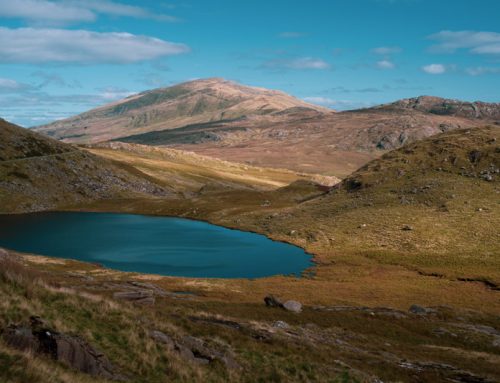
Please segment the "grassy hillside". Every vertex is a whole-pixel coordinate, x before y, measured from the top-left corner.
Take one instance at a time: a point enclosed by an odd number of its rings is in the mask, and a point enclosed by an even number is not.
[[[500,199],[500,127],[492,126],[466,130],[455,130],[407,145],[367,164],[333,188],[322,187],[304,178],[274,190],[269,181],[285,182],[290,173],[276,174],[213,160],[202,164],[193,177],[188,175],[203,157],[161,149],[152,150],[136,146],[100,147],[89,150],[114,160],[116,165],[164,184],[177,172],[187,191],[207,175],[215,187],[207,192],[186,193],[184,198],[163,198],[149,194],[119,195],[105,199],[72,202],[71,209],[173,215],[205,220],[230,227],[261,232],[272,238],[298,244],[314,255],[316,267],[301,278],[281,276],[251,280],[175,278],[117,272],[94,265],[22,254],[0,254],[0,294],[6,298],[0,302],[0,333],[11,324],[26,324],[32,314],[43,317],[51,328],[69,336],[78,335],[106,356],[118,374],[133,382],[191,381],[276,382],[312,381],[325,382],[363,382],[386,381],[417,382],[494,382],[499,380],[500,336],[498,287],[500,283]],[[0,376],[8,382],[82,382],[99,381],[46,357],[23,353],[8,345],[3,339],[0,346]],[[264,305],[263,298],[269,294],[300,301],[305,307],[300,315]],[[150,297],[146,306],[118,298],[124,292]],[[154,339],[150,331],[161,331],[169,341]],[[252,176],[260,181],[250,188]],[[421,306],[408,311],[411,304]]]
[[[330,186],[338,182],[337,178],[310,174],[298,173],[283,169],[262,168],[249,165],[225,161],[180,150],[114,142],[89,146],[85,149],[99,156],[135,167],[142,172],[160,180],[171,188],[183,193],[196,192],[213,192],[218,190],[241,189],[273,190],[287,185],[298,180],[309,180]]]
[[[16,212],[37,211],[99,199],[114,198],[121,196],[165,196],[174,194],[169,189],[157,184],[155,180],[132,167],[112,162],[78,149],[70,145],[61,143],[4,121],[0,119],[0,212]]]

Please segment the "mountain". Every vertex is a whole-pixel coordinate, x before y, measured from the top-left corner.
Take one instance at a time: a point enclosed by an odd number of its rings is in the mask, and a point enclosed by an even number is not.
[[[245,163],[260,167],[285,168],[296,172],[317,173],[339,177],[345,177],[366,163],[387,151],[436,134],[455,129],[476,127],[500,122],[500,104],[476,102],[472,103],[426,96],[403,100],[371,108],[338,112],[311,105],[280,92],[243,86],[223,79],[205,79],[142,93],[110,105],[87,112],[75,117],[34,129],[67,142],[95,142],[109,140],[157,146],[167,146],[225,160]]]
[[[369,161],[378,157],[388,150],[399,148],[403,145],[440,133],[458,128],[477,127],[494,121],[487,119],[435,114],[409,107],[396,103],[397,107],[392,104],[387,106],[333,113],[320,113],[309,110],[291,111],[287,113],[237,121],[221,121],[192,125],[172,130],[159,131],[119,138],[120,141],[150,145],[163,145],[216,157],[231,161],[245,162],[258,166],[282,167],[297,171],[320,173],[343,177],[351,173]],[[494,109],[500,109],[497,104],[488,104]]]
[[[231,121],[254,116],[269,115],[296,108],[317,111],[323,113],[333,113],[330,110],[307,103],[282,92],[260,88],[245,86],[219,78],[196,80],[169,87],[143,92],[114,103],[100,107],[73,117],[35,128],[36,131],[66,142],[81,143],[99,142],[135,134],[182,127],[187,125],[215,121]]]
[[[173,194],[171,190],[156,183],[154,179],[132,167],[115,163],[69,145],[43,136],[0,119],[0,212],[20,212],[44,210],[93,200],[124,197],[155,196],[167,196]]]

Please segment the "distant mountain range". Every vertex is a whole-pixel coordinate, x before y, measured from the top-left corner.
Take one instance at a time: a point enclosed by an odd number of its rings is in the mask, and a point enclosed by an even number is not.
[[[459,128],[469,128],[491,124],[500,124],[500,103],[466,102],[426,96],[402,100],[370,108],[351,111],[337,112],[307,103],[281,92],[245,86],[226,80],[215,78],[188,82],[171,87],[144,92],[71,118],[35,128],[35,130],[63,141],[77,143],[92,143],[111,140],[158,146],[169,146],[232,161],[244,162],[259,166],[287,168],[296,171],[328,174],[343,177],[383,152],[438,133]]]

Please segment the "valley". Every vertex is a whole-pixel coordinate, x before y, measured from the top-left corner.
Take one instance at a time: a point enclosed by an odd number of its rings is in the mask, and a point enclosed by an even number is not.
[[[499,379],[498,368],[500,259],[499,150],[500,130],[491,104],[484,110],[461,104],[447,114],[434,110],[437,100],[425,98],[351,112],[298,109],[253,116],[236,121],[218,121],[118,138],[106,142],[64,143],[1,120],[0,133],[0,208],[2,214],[53,211],[69,214],[111,213],[184,218],[263,235],[272,240],[298,246],[313,257],[314,265],[299,276],[275,275],[259,278],[212,278],[118,270],[76,260],[78,251],[69,251],[55,258],[7,249],[0,250],[0,290],[6,298],[0,304],[0,360],[7,361],[0,372],[14,381],[67,382],[109,381],[160,382],[167,376],[173,381],[318,381],[493,382]],[[46,357],[42,346],[35,346],[20,335],[37,332],[40,325],[54,334],[54,341],[71,345],[72,353]],[[85,234],[92,241],[112,233],[103,227],[98,235]],[[112,257],[133,253],[131,244]]]

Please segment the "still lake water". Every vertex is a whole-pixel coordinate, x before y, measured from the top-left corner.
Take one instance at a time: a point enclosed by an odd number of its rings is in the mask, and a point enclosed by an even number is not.
[[[230,278],[255,278],[281,274],[288,275],[293,274],[298,275],[307,268],[312,266],[311,257],[300,248],[289,244],[273,241],[261,235],[226,228],[198,221],[176,218],[106,213],[54,212],[16,215],[0,215],[0,246],[20,251],[101,264],[112,269],[173,276]]]

